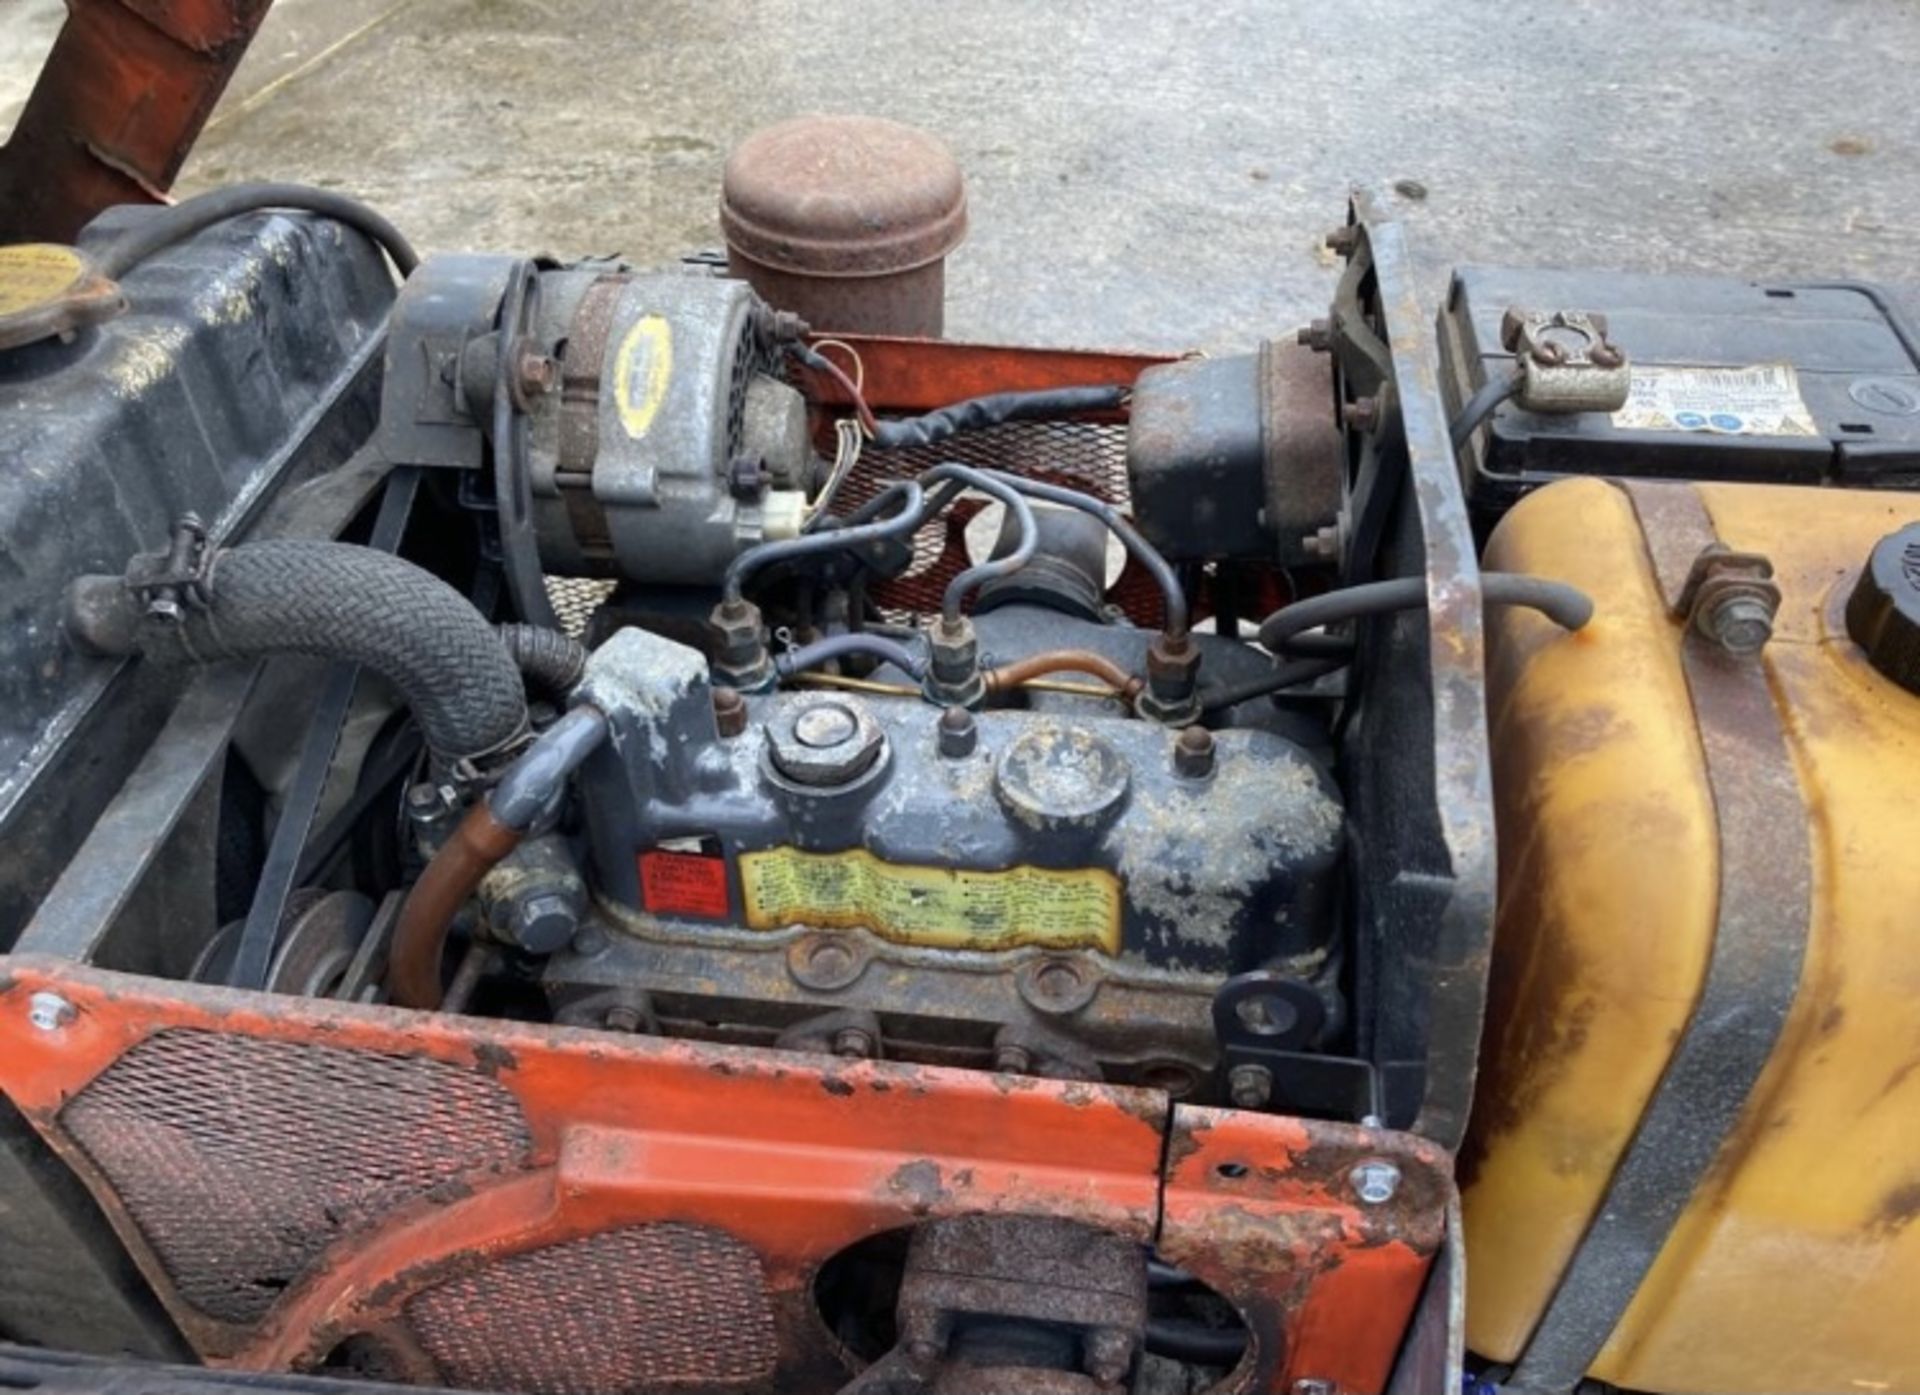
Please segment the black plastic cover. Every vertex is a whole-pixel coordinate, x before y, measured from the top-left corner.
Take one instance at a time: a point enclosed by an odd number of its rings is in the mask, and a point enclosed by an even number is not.
[[[68,580],[83,573],[119,572],[133,553],[162,547],[179,515],[197,511],[217,541],[229,538],[287,475],[300,451],[349,388],[376,361],[394,285],[381,255],[357,233],[308,215],[259,214],[224,223],[153,256],[124,279],[128,313],[78,333],[71,342],[46,341],[0,353],[0,592],[6,599],[0,634],[0,827],[104,690],[118,662],[79,656],[64,642],[61,599]],[[119,208],[83,233],[82,249],[130,225],[146,211]]]
[[[1713,278],[1595,272],[1469,267],[1457,270],[1438,324],[1449,409],[1454,412],[1489,376],[1509,373],[1512,357],[1500,344],[1501,319],[1507,308],[1598,311],[1634,368],[1635,389],[1629,413],[1548,417],[1505,403],[1462,453],[1461,465],[1470,505],[1483,525],[1528,490],[1562,475],[1581,474],[1901,488],[1920,487],[1920,349],[1893,292],[1865,284],[1796,285]],[[1780,423],[1744,408],[1755,400],[1754,380],[1770,365],[1776,369],[1767,393],[1790,419]],[[1663,381],[1697,395],[1670,412],[1648,411],[1647,403],[1664,398]],[[1673,370],[1724,370],[1729,410],[1714,411],[1715,374]]]

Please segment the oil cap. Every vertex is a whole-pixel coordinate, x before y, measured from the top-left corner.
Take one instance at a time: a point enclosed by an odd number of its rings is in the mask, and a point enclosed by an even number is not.
[[[1848,634],[1864,651],[1873,668],[1909,692],[1920,693],[1920,523],[1913,523],[1881,539],[1875,546],[1847,602],[1845,617]]]

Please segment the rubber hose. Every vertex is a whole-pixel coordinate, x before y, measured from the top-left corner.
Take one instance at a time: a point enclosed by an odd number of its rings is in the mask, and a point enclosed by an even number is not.
[[[809,671],[833,660],[854,656],[871,657],[900,668],[917,679],[923,676],[928,662],[924,656],[904,643],[871,633],[849,633],[830,636],[775,657],[774,668],[784,678]]]
[[[1209,1328],[1198,1323],[1166,1319],[1149,1319],[1144,1334],[1144,1343],[1147,1351],[1155,1355],[1198,1365],[1232,1367],[1240,1361],[1247,1347],[1248,1333],[1244,1328]]]
[[[110,244],[98,260],[98,270],[110,279],[119,279],[145,259],[218,223],[244,214],[272,209],[290,209],[317,214],[356,229],[384,250],[402,277],[409,276],[418,264],[418,254],[397,227],[366,204],[341,193],[297,184],[261,182],[229,186],[182,201],[157,212]]]
[[[537,689],[552,696],[564,697],[582,679],[588,655],[585,645],[577,639],[562,632],[542,626],[518,623],[498,625],[497,633],[508,654],[527,681]]]
[[[1091,412],[1116,410],[1124,402],[1128,388],[1108,385],[1063,388],[992,394],[958,402],[917,417],[879,421],[873,431],[874,444],[883,450],[932,444],[964,431],[976,430],[1012,421],[1066,417]]]
[[[1517,367],[1508,372],[1489,377],[1469,398],[1450,426],[1451,445],[1456,454],[1465,447],[1476,429],[1504,402],[1516,395],[1521,385],[1521,374]]]
[[[1276,654],[1287,652],[1290,638],[1311,629],[1373,615],[1423,608],[1427,602],[1426,580],[1421,577],[1406,577],[1351,586],[1290,604],[1265,618],[1259,627],[1258,642]],[[1569,630],[1581,629],[1593,616],[1593,603],[1584,593],[1568,584],[1525,575],[1488,572],[1481,575],[1481,588],[1485,604],[1520,606],[1537,610]]]
[[[90,627],[91,634],[110,628],[122,642],[88,644],[98,652],[139,652],[161,665],[203,665],[227,659],[299,654],[358,663],[377,672],[401,691],[435,757],[449,764],[488,757],[515,742],[526,731],[527,711],[521,676],[493,627],[465,597],[433,574],[385,552],[345,543],[278,539],[246,544],[213,555],[205,608],[187,608],[177,624],[140,620],[138,599],[116,578],[104,589],[117,607],[134,613],[132,622]],[[100,579],[82,578],[77,589]]]

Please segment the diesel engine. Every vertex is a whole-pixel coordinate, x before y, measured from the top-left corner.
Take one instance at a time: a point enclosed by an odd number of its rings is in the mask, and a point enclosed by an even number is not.
[[[534,1395],[1357,1392],[1458,1387],[1462,1342],[1519,1390],[1756,1388],[1636,1305],[1662,1284],[1698,1332],[1757,1302],[1731,1275],[1794,1252],[1824,1284],[1844,1243],[1744,1187],[1822,1158],[1803,1056],[1879,1070],[1897,871],[1913,745],[1920,628],[1920,350],[1880,289],[1462,269],[1437,315],[1422,311],[1400,224],[1363,190],[1327,241],[1339,269],[1324,319],[1223,357],[962,344],[941,338],[941,267],[968,217],[958,170],[918,132],[829,122],[773,127],[735,153],[721,207],[730,252],[669,265],[448,251],[423,258],[377,212],[330,192],[258,185],[101,217],[73,246],[0,247],[0,548],[11,618],[0,681],[0,944],[1,1214],[65,1239],[72,1308],[119,1350],[241,1368]],[[1871,1132],[1882,1211],[1846,1233],[1890,1273],[1914,1260],[1893,1145]],[[1862,1371],[1915,1370],[1883,1333]],[[1461,1272],[1485,1277],[1462,1327]],[[0,1276],[0,1335],[22,1305]]]

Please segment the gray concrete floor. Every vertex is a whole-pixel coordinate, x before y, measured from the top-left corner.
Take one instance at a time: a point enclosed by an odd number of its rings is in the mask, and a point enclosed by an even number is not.
[[[1318,238],[1341,214],[1348,180],[1413,181],[1401,197],[1436,296],[1447,266],[1467,260],[1909,280],[1920,259],[1920,10],[1907,0],[1351,0],[1316,3],[1051,0],[280,0],[184,174],[182,192],[245,178],[300,179],[351,190],[376,203],[426,247],[611,252],[655,260],[719,242],[713,209],[725,150],[754,126],[803,110],[864,110],[920,124],[948,139],[971,181],[973,234],[951,262],[949,332],[959,337],[1220,349],[1290,327],[1324,308],[1334,269]],[[60,15],[58,0],[0,0],[0,129],[5,129]]]

